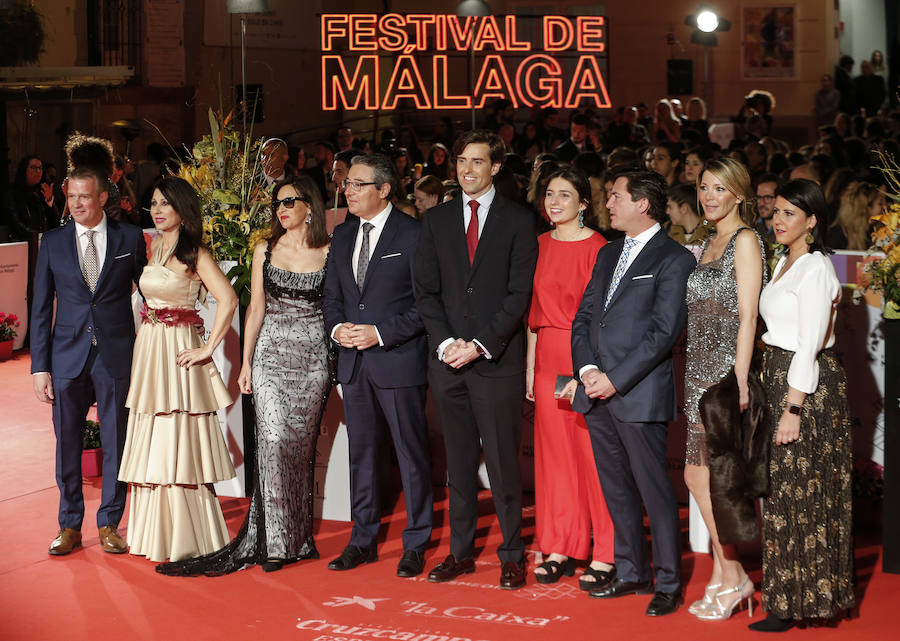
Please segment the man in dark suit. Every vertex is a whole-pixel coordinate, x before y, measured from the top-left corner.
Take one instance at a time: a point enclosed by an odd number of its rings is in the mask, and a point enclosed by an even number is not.
[[[627,235],[601,250],[573,324],[572,345],[574,368],[580,379],[572,409],[585,413],[603,491],[614,524],[616,578],[590,590],[591,597],[606,598],[655,592],[643,525],[642,499],[649,517],[656,579],[655,593],[646,614],[656,616],[672,613],[681,605],[679,526],[676,498],[666,472],[666,424],[676,417],[676,394],[671,350],[683,330],[687,314],[685,299],[686,282],[696,263],[693,254],[668,237],[660,224],[665,218],[666,190],[665,180],[654,172],[634,171],[616,177],[607,205],[613,227]]]
[[[588,137],[588,132],[589,118],[583,114],[576,114],[572,116],[570,123],[570,135],[568,139],[553,149],[553,152],[561,162],[570,162],[580,153],[586,151],[595,151],[594,147]]]
[[[135,336],[131,303],[132,283],[136,284],[147,261],[144,238],[139,228],[107,218],[102,210],[107,198],[107,179],[91,170],[75,170],[69,174],[67,201],[72,219],[64,226],[43,234],[35,274],[31,327],[31,354],[34,391],[39,400],[53,405],[53,422],[57,439],[56,476],[60,492],[59,523],[60,531],[49,547],[50,555],[65,555],[81,545],[81,528],[84,515],[81,469],[83,426],[92,398],[96,396],[103,453],[102,501],[96,517],[101,542],[106,552],[124,553],[127,546],[116,530],[124,510],[127,486],[117,480],[126,433],[127,413],[124,404],[129,385],[133,345]]]
[[[336,228],[330,249],[323,302],[326,327],[334,341],[339,344],[338,379],[342,386],[350,452],[353,531],[347,548],[327,566],[333,570],[346,570],[377,560],[376,541],[381,519],[378,489],[379,447],[388,426],[397,452],[409,523],[403,533],[404,550],[396,575],[410,578],[423,572],[424,552],[432,531],[433,507],[429,449],[425,414],[427,350],[424,327],[415,306],[412,269],[421,223],[392,207],[389,200],[398,183],[392,161],[383,155],[354,156],[344,185],[349,211],[355,215]]]
[[[500,586],[511,590],[525,584],[524,548],[521,538],[521,485],[518,456],[520,442],[524,383],[525,336],[523,320],[529,303],[537,254],[537,243],[531,213],[501,196],[491,184],[504,158],[504,144],[497,135],[485,130],[477,130],[463,134],[453,147],[463,196],[427,211],[415,263],[417,306],[427,329],[432,350],[429,366],[429,380],[437,407],[446,446],[448,468],[451,536],[450,555],[429,573],[429,581],[444,582],[474,571],[473,553],[477,518],[477,472],[482,449],[489,476],[493,498],[504,540],[497,552],[502,564]]]

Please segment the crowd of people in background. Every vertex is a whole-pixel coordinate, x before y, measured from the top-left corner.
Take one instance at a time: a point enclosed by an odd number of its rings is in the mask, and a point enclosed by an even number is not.
[[[854,78],[854,59],[843,55],[833,74],[825,74],[812,102],[818,136],[804,144],[792,145],[780,137],[775,113],[776,97],[763,88],[749,92],[730,121],[734,126],[724,138],[711,139],[706,104],[702,98],[661,98],[654,103],[621,106],[603,115],[590,107],[570,113],[567,122],[557,109],[547,108],[524,115],[505,99],[495,100],[481,124],[501,137],[507,153],[503,171],[496,181],[503,194],[535,211],[540,229],[550,224],[540,198],[548,175],[562,164],[573,163],[588,174],[592,184],[594,205],[585,222],[602,233],[610,230],[603,194],[609,186],[606,176],[612,168],[641,165],[663,175],[670,188],[670,220],[666,225],[672,237],[692,245],[702,240],[703,231],[689,211],[698,167],[711,158],[730,156],[747,166],[755,190],[761,184],[761,224],[766,221],[773,188],[789,178],[809,178],[824,186],[828,203],[828,238],[833,248],[859,250],[867,248],[867,217],[883,204],[883,179],[872,167],[874,150],[900,157],[900,109],[889,108],[890,96],[885,86],[883,55],[875,50],[869,60],[863,60]],[[373,140],[355,136],[351,126],[340,126],[329,139],[296,146],[274,137],[263,146],[269,185],[284,176],[308,175],[316,182],[327,208],[347,206],[340,186],[354,155],[378,152],[391,157],[401,182],[392,204],[412,216],[422,218],[423,204],[453,199],[460,192],[450,151],[458,125],[448,116],[438,118],[427,140],[410,124],[380,131]],[[64,200],[54,166],[33,155],[23,158],[16,173],[7,222],[13,239],[27,240],[59,224]],[[113,189],[105,209],[112,218],[150,228],[149,205],[154,180],[175,170],[179,161],[172,150],[159,143],[150,143],[143,161],[116,156]]]

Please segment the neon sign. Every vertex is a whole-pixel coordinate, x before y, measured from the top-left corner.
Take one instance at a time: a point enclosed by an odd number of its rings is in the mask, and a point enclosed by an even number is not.
[[[483,108],[490,99],[505,98],[516,107],[576,108],[586,100],[601,108],[611,106],[604,78],[596,57],[606,55],[606,24],[603,16],[542,16],[538,35],[531,40],[522,36],[518,16],[463,18],[448,14],[324,14],[320,17],[322,110],[394,110],[401,99],[411,100],[417,109],[460,109]],[[475,82],[471,95],[452,93],[450,78],[450,59],[453,54],[467,54],[476,53]],[[553,54],[564,54],[575,61],[573,70],[567,69]]]

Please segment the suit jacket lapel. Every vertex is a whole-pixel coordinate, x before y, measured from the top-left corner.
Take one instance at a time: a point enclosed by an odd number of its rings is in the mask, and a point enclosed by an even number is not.
[[[618,239],[609,244],[607,252],[599,255],[598,260],[604,260],[609,263],[603,271],[605,277],[605,281],[602,288],[600,304],[602,309],[611,284],[615,269],[624,246],[624,239]],[[615,259],[611,258],[615,254]]]
[[[397,232],[399,223],[397,217],[405,214],[392,207],[389,213],[383,229],[375,246],[370,248],[369,264],[368,264],[361,294],[365,293],[373,274],[377,269],[381,262],[379,256],[382,249],[389,246]]]
[[[123,235],[117,223],[107,217],[107,235],[106,252],[102,270],[98,277],[95,292],[99,291],[112,268],[115,256],[119,255]]]
[[[639,273],[654,262],[656,248],[662,241],[665,237],[666,233],[665,229],[661,228],[647,243],[645,247],[642,248],[640,253],[628,268],[622,278],[607,307],[611,307],[623,291],[629,286],[632,276]]]
[[[63,244],[63,250],[66,254],[64,261],[74,266],[74,270],[73,275],[83,288],[86,295],[91,296],[90,290],[83,276],[81,264],[79,241],[77,235],[74,222],[71,218],[65,227],[65,232],[66,240]]]
[[[352,291],[359,294],[359,290],[356,284],[355,271],[355,266],[353,263],[353,254],[355,247],[355,242],[361,221],[358,217],[354,216],[352,220],[348,218],[344,224],[347,225],[347,233],[346,256],[336,255],[336,261],[339,269],[349,281],[352,285]],[[333,243],[332,251],[336,250]]]
[[[449,243],[452,245],[451,250],[451,255],[457,257],[459,273],[464,275],[466,279],[469,277],[471,268],[469,262],[466,241],[466,234],[463,210],[463,202],[462,195],[450,202],[451,209],[455,209],[456,213],[450,218],[450,223],[443,238],[435,239],[441,243]]]

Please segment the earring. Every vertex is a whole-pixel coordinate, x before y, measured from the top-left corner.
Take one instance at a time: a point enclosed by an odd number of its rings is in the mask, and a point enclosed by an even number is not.
[[[583,228],[584,226],[583,220],[584,218],[584,210],[579,210],[578,218],[579,222],[579,228]]]
[[[311,214],[311,210],[310,210],[307,215],[305,219],[305,223],[308,225],[311,224],[312,217]]]
[[[805,241],[807,245],[812,245],[815,241],[815,239],[811,232],[811,231],[812,230],[808,231],[805,237]]]

